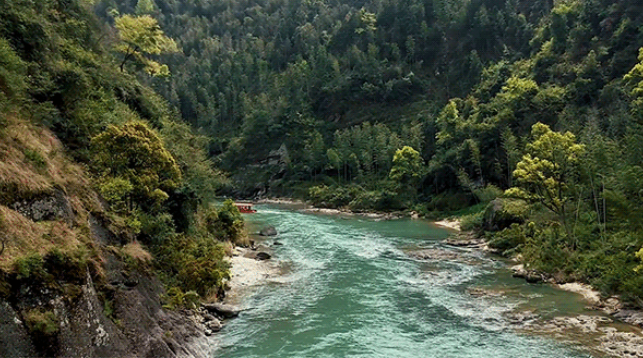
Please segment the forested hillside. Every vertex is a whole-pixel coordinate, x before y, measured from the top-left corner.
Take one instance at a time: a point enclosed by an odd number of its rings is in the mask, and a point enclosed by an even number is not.
[[[370,0],[341,2],[333,0],[167,0],[0,0],[0,317],[8,317],[1,327],[0,349],[17,349],[4,355],[53,356],[82,345],[95,354],[170,352],[171,334],[158,327],[164,308],[194,307],[198,300],[222,298],[230,270],[224,256],[234,244],[246,244],[242,218],[231,200],[220,207],[210,205],[217,193],[250,198],[268,195],[301,197],[319,206],[380,211],[413,210],[430,217],[460,214],[463,226],[486,238],[491,247],[557,282],[580,281],[591,283],[606,295],[619,294],[627,304],[643,307],[643,10],[640,0]],[[89,345],[69,337],[93,337],[81,323],[106,331],[111,343]],[[146,302],[150,307],[149,326],[139,325],[140,316],[148,313],[130,302]],[[154,346],[137,345],[139,335],[154,334]],[[77,317],[78,325],[64,325],[68,317]],[[4,344],[14,333],[20,344]]]
[[[329,163],[306,158],[296,149],[315,144],[321,134],[325,147],[333,147],[333,131],[366,121],[390,123],[394,128],[399,123],[422,123],[430,137],[433,129],[429,120],[450,97],[466,95],[477,82],[486,62],[496,58],[516,59],[530,54],[529,40],[541,15],[550,11],[546,3],[541,8],[532,1],[521,3],[491,1],[466,3],[439,1],[381,1],[358,3],[283,1],[253,2],[215,2],[169,1],[157,3],[133,0],[122,2],[103,1],[97,8],[98,14],[148,12],[159,20],[164,30],[181,44],[182,53],[167,58],[174,75],[168,80],[156,81],[157,88],[181,111],[184,119],[215,138],[211,148],[211,155],[220,156],[222,167],[229,170],[264,159],[268,153],[284,144],[292,150],[292,162],[302,164],[293,170],[307,178],[326,169]]]
[[[160,96],[136,77],[167,75],[167,67],[148,56],[177,49],[174,41],[164,36],[153,18],[118,17],[116,28],[107,28],[92,12],[91,2],[60,0],[38,1],[0,1],[0,266],[1,356],[129,356],[197,354],[186,342],[195,336],[204,335],[186,318],[161,308],[193,307],[201,299],[221,299],[229,267],[224,258],[227,249],[245,239],[242,217],[230,201],[218,208],[211,205],[215,192],[226,180],[207,157],[207,139],[195,134]],[[162,321],[172,322],[173,327],[159,327]]]
[[[208,151],[219,167],[233,174],[234,189],[227,192],[248,196],[268,194],[304,197],[317,205],[365,210],[413,209],[425,213],[453,211],[473,206],[463,224],[488,236],[491,244],[508,255],[519,255],[530,268],[545,271],[559,281],[580,280],[591,282],[607,293],[621,293],[632,302],[640,302],[643,277],[635,271],[639,261],[635,255],[643,244],[641,181],[642,166],[643,6],[639,1],[573,0],[562,1],[436,0],[305,1],[287,0],[205,2],[134,0],[122,2],[103,0],[94,9],[108,21],[123,13],[147,14],[158,20],[165,32],[176,40],[181,51],[165,57],[173,76],[150,80],[192,126],[211,139]]]

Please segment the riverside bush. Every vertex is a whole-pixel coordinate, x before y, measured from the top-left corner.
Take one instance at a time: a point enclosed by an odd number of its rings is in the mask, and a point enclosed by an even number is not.
[[[153,247],[156,258],[157,267],[164,273],[169,284],[178,287],[184,291],[194,291],[203,296],[211,294],[218,294],[223,288],[225,281],[230,278],[229,264],[225,259],[225,246],[211,237],[193,236],[188,236],[181,234],[176,234],[175,236],[167,240],[163,244]]]
[[[350,210],[354,211],[367,210],[387,211],[391,210],[402,209],[403,205],[398,195],[394,192],[389,190],[383,189],[384,190],[364,191],[358,194],[348,205]]]
[[[474,213],[465,215],[460,218],[460,229],[466,231],[473,230],[481,228],[484,220],[484,216],[483,212]]]
[[[488,242],[489,247],[499,250],[505,255],[515,251],[524,245],[527,239],[525,227],[514,223],[509,227],[495,233],[489,234],[491,236]]]
[[[174,310],[178,308],[182,308],[195,309],[199,306],[200,295],[194,291],[183,292],[182,288],[176,287],[170,287],[162,298],[166,303],[162,306],[167,309]]]
[[[329,208],[339,208],[347,206],[352,201],[364,190],[356,186],[331,186],[321,185],[311,187],[308,192],[308,200],[314,205],[318,207]]]

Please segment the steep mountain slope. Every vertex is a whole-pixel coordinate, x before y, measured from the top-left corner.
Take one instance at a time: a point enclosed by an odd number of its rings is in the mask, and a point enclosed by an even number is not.
[[[210,206],[215,190],[224,180],[205,156],[205,141],[179,120],[160,97],[137,80],[136,73],[123,72],[111,51],[123,37],[113,38],[92,15],[89,2],[61,0],[37,1],[0,1],[0,357],[109,356],[135,357],[146,356],[209,356],[203,325],[179,310],[196,306],[201,299],[221,297],[228,270],[224,249],[243,238],[243,224],[239,212],[229,204],[219,209]]]

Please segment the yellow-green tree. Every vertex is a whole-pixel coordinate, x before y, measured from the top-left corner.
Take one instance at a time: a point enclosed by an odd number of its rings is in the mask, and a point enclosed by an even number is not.
[[[120,67],[122,72],[126,64],[130,60],[134,61],[146,71],[149,75],[154,76],[165,77],[171,75],[168,66],[151,59],[149,55],[159,55],[169,53],[175,53],[179,51],[177,46],[174,40],[166,36],[158,24],[157,20],[148,15],[138,16],[124,15],[115,19],[115,25],[118,31],[119,41],[116,46],[116,50],[124,54]]]
[[[155,3],[154,0],[139,0],[135,8],[135,13],[138,15],[149,15],[153,14],[156,10],[157,8]]]
[[[136,121],[127,123],[122,126],[111,125],[102,133],[92,139],[93,169],[101,179],[101,191],[107,200],[118,205],[127,204],[122,209],[131,209],[135,206],[141,206],[146,209],[157,207],[169,197],[167,192],[177,188],[181,181],[181,173],[173,157],[165,148],[162,141],[155,132],[144,123]]]
[[[632,104],[632,110],[634,114],[640,116],[638,117],[643,117],[643,47],[639,51],[639,57],[638,55],[639,62],[624,76],[624,80],[632,86],[633,88],[631,93],[635,98]]]
[[[402,149],[398,149],[394,155],[393,162],[389,177],[395,184],[400,194],[410,196],[406,199],[410,199],[416,194],[417,190],[423,179],[426,173],[426,169],[424,161],[419,152],[409,146],[404,146]]]
[[[570,234],[567,219],[566,204],[573,196],[573,189],[570,182],[575,172],[576,166],[580,157],[585,151],[584,145],[576,143],[576,137],[570,132],[561,133],[552,131],[549,126],[537,122],[532,128],[533,141],[527,145],[528,153],[524,155],[513,173],[518,186],[509,189],[505,192],[505,196],[520,198],[533,203],[539,203],[558,216],[566,230]]]

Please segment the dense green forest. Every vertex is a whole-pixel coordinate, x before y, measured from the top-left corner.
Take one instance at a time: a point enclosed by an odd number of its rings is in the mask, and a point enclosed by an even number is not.
[[[369,210],[411,209],[424,213],[465,212],[464,226],[487,236],[491,245],[508,255],[517,255],[531,268],[546,272],[559,281],[578,280],[590,282],[607,294],[620,293],[628,302],[641,303],[643,276],[636,272],[643,243],[641,181],[643,140],[643,6],[639,1],[575,0],[560,1],[488,0],[386,0],[344,1],[257,0],[209,2],[185,0],[102,1],[95,5],[95,12],[109,24],[123,14],[150,15],[177,44],[179,51],[160,57],[169,67],[170,77],[143,78],[174,106],[186,122],[209,139],[208,152],[219,168],[231,174],[232,183],[223,192],[244,196],[269,195],[298,196],[322,206]]]
[[[621,294],[626,301],[641,306],[643,276],[637,271],[643,258],[643,191],[643,6],[638,1],[574,0],[563,1],[491,0],[379,0],[345,2],[282,0],[219,1],[173,0],[88,1],[58,0],[39,1],[0,1],[0,104],[3,142],[15,135],[12,128],[25,123],[54,132],[75,164],[87,170],[90,185],[107,203],[106,221],[131,242],[142,242],[152,252],[167,284],[173,287],[171,305],[179,305],[196,296],[216,295],[227,275],[222,242],[238,242],[243,236],[241,218],[230,202],[218,209],[208,206],[216,192],[249,197],[267,194],[302,197],[320,206],[345,207],[355,210],[415,210],[426,215],[464,214],[463,225],[487,237],[490,245],[561,282],[576,280],[590,282],[607,294]],[[3,166],[1,204],[6,221],[13,221],[10,206],[19,200],[55,190],[61,183],[47,166],[54,154],[18,144],[21,163],[44,178],[41,183],[10,175],[16,166]],[[54,254],[40,251],[27,257],[10,248],[4,254],[3,272],[13,277]],[[79,196],[88,208],[94,205],[79,188]],[[83,226],[75,229],[82,242]],[[101,254],[89,250],[85,259]]]

